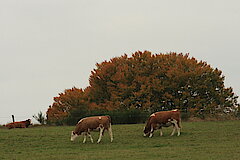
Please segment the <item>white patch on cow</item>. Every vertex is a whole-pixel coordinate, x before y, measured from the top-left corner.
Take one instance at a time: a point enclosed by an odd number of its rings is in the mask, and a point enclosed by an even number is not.
[[[177,133],[177,136],[180,136],[180,128],[178,127],[177,120],[173,119],[171,119],[170,122],[174,124],[173,130],[171,134],[171,136],[173,136],[177,128],[178,135]]]
[[[103,119],[101,118],[103,117],[99,117],[99,120]]]
[[[151,138],[153,135],[153,133],[154,129],[152,125],[151,128],[151,129],[149,137]]]
[[[173,119],[169,119],[170,122],[174,124],[177,124],[177,120]]]
[[[171,110],[175,112],[179,110],[177,109],[173,109],[175,110]]]
[[[71,137],[71,141],[74,141],[78,136],[76,133],[75,135],[73,131],[72,130]]]
[[[150,116],[152,117],[156,116],[154,113]]]
[[[79,120],[78,124],[82,122],[84,119],[80,119],[82,120]]]

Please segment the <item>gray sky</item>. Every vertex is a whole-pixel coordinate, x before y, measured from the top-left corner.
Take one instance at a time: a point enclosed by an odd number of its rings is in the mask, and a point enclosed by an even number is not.
[[[222,70],[224,75],[226,76],[225,83],[227,87],[231,86],[236,94],[240,95],[239,71],[240,67],[239,59],[240,59],[240,0],[203,0],[199,1],[191,0],[120,0],[116,1],[112,0],[0,0],[0,124],[4,124],[11,121],[11,115],[14,114],[16,120],[24,120],[41,111],[46,112],[49,105],[53,104],[53,98],[65,90],[73,87],[84,88],[88,86],[88,80],[91,70],[95,69],[95,64],[114,57],[120,56],[125,53],[129,55],[138,50],[142,51],[147,50],[153,53],[179,52],[186,53],[190,53],[190,56],[205,61],[213,67]]]

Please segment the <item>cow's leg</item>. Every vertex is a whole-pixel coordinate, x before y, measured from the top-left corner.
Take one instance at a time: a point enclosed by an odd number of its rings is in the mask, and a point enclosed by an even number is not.
[[[173,129],[171,135],[169,136],[173,136],[176,130],[175,124],[174,126],[173,124]]]
[[[171,123],[175,124],[174,125],[173,134],[172,132],[171,137],[175,132],[176,128],[178,133],[177,136],[180,136],[180,129],[178,123],[178,121],[174,119],[170,121],[172,122]]]
[[[180,136],[180,128],[178,124],[176,122],[176,126],[175,124],[178,134],[177,132],[177,136]]]
[[[92,143],[93,143],[93,139],[90,133],[90,129],[88,129],[87,135],[88,135]]]
[[[88,131],[88,135],[92,143],[93,143],[93,139],[90,133]]]
[[[111,123],[108,129],[109,134],[111,142],[113,141],[113,137]]]
[[[177,132],[178,132],[177,136],[180,136],[181,124],[181,120],[180,118],[178,122],[177,120]]]
[[[100,133],[99,138],[97,142],[98,143],[100,143],[101,140],[103,135],[104,127],[102,126],[100,126]]]
[[[149,137],[151,138],[153,135],[154,130],[154,126],[152,125],[151,124],[151,129]]]
[[[177,127],[177,132],[178,132],[177,136],[180,136],[180,129],[181,128]]]
[[[163,136],[162,127],[159,128],[160,132],[160,136]]]
[[[92,134],[88,134],[89,137],[92,143],[94,143],[93,139],[91,135]]]
[[[86,143],[87,133],[85,133],[83,134],[84,138],[83,143]]]

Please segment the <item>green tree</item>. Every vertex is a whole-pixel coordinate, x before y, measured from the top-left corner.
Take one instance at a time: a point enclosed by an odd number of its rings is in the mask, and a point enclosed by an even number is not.
[[[44,125],[46,121],[45,115],[40,111],[37,115],[33,115],[33,119],[34,118],[42,125]]]

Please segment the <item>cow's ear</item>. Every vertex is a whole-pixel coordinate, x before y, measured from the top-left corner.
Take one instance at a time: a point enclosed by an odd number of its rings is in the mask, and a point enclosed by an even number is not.
[[[75,135],[75,133],[76,132],[72,131],[72,135]]]

